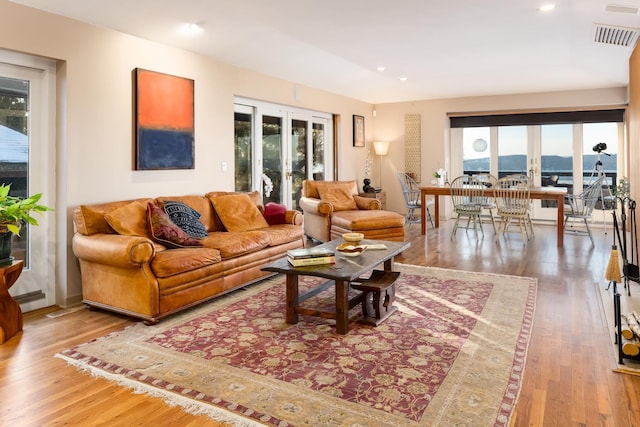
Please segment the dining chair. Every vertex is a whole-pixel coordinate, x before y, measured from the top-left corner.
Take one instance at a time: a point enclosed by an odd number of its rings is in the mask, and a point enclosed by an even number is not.
[[[409,175],[403,172],[398,172],[398,176],[405,201],[405,206],[407,210],[405,218],[405,223],[410,225],[421,222],[421,217],[416,215],[416,210],[421,210],[421,192],[419,187],[415,180]],[[429,207],[434,204],[433,200],[427,200],[425,207],[425,213],[433,228],[434,226],[434,222]]]
[[[595,245],[593,236],[589,224],[595,206],[602,194],[602,188],[605,178],[603,175],[585,188],[582,193],[575,195],[569,195],[565,196],[564,219],[564,230],[566,233],[567,225],[577,219],[581,220],[585,223],[586,230],[582,230],[573,228],[569,230],[575,234],[589,236],[593,247]]]
[[[477,228],[479,228],[483,237],[484,235],[480,215],[482,211],[482,203],[484,195],[484,185],[480,184],[468,175],[463,175],[454,179],[451,183],[450,188],[450,192],[454,213],[457,214],[456,221],[453,227],[451,238],[453,239],[460,225],[460,218],[467,218],[467,225],[462,228],[470,229],[472,224],[477,237]]]
[[[520,174],[513,174],[505,176],[504,178],[515,179],[523,181],[526,185],[531,186],[530,177],[526,174],[522,173]],[[528,228],[528,233],[533,237],[535,236],[533,226],[531,215],[531,211],[533,211],[533,203],[530,203],[529,210],[526,220],[526,224]]]
[[[491,174],[485,173],[471,175],[473,176],[471,177],[477,182],[482,185],[486,188],[495,188],[497,182],[497,178]],[[496,209],[496,206],[494,197],[489,197],[485,196],[482,200],[481,204],[483,209],[488,211],[494,232],[497,233],[493,211]]]
[[[494,192],[495,200],[497,208],[497,214],[500,219],[500,223],[496,237],[496,242],[499,242],[500,235],[505,234],[513,221],[515,220],[519,227],[523,244],[525,246],[530,237],[530,215],[531,201],[528,183],[516,177],[505,177],[498,180]]]

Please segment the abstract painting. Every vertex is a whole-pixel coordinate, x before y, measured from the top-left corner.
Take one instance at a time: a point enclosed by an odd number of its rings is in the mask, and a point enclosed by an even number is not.
[[[135,68],[135,121],[136,127],[135,170],[180,169],[194,169],[194,80],[147,70]]]

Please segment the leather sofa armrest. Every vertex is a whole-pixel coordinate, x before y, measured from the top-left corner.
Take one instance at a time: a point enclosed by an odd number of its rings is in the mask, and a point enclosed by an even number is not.
[[[354,195],[354,199],[359,210],[381,210],[382,208],[381,202],[377,199],[373,198]]]
[[[285,214],[285,222],[288,224],[298,225],[302,225],[303,221],[303,216],[299,211],[295,210],[287,210]]]
[[[326,216],[330,215],[333,211],[333,205],[327,202],[318,199],[306,197],[300,197],[300,205],[303,210],[303,212],[307,212],[313,214],[322,216]]]
[[[91,262],[102,264],[128,268],[138,267],[146,263],[150,263],[155,255],[155,248],[153,242],[148,238],[137,236],[129,236],[114,234],[95,234],[88,236],[77,233],[73,235],[72,246],[74,254],[80,259]]]

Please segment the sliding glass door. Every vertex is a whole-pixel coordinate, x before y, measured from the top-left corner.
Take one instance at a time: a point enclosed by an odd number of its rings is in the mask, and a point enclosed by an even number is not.
[[[49,183],[55,182],[54,167],[53,107],[55,94],[54,78],[55,68],[52,62],[22,56],[16,57],[12,54],[0,51],[0,183],[11,185],[10,195],[24,197],[39,193],[45,193],[42,203],[53,207],[55,187]],[[55,276],[53,272],[53,247],[54,213],[34,215],[40,224],[37,228],[24,223],[19,236],[13,236],[12,257],[24,261],[24,269],[19,279],[10,291],[24,312],[55,305]]]
[[[457,155],[462,165],[462,173],[469,174],[487,172],[499,177],[514,174],[526,175],[532,186],[553,186],[567,188],[568,194],[579,193],[600,174],[605,174],[607,186],[603,190],[603,198],[609,196],[618,180],[619,173],[618,152],[623,140],[624,126],[623,122],[606,122],[600,123],[547,124],[479,127],[452,129],[452,142],[463,149],[452,149],[452,159]],[[552,201],[535,201],[533,217],[539,220],[555,220],[557,216],[556,203]],[[607,221],[605,209],[601,209],[594,214],[594,221]],[[599,208],[608,207],[600,203]]]
[[[326,161],[333,158],[331,138],[333,122],[332,115],[250,100],[237,99],[235,109],[235,142],[236,157],[235,161],[236,191],[247,191],[258,190],[263,194],[263,203],[272,202],[283,204],[292,209],[299,209],[299,201],[302,191],[302,184],[305,179],[332,179],[333,165]]]

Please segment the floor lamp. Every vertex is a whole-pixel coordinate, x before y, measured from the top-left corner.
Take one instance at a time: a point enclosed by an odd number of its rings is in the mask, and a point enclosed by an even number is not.
[[[387,141],[376,141],[372,144],[374,144],[374,148],[375,154],[379,156],[379,162],[380,168],[379,172],[380,176],[380,189],[382,186],[382,156],[383,156],[387,155],[389,147],[389,142]]]

